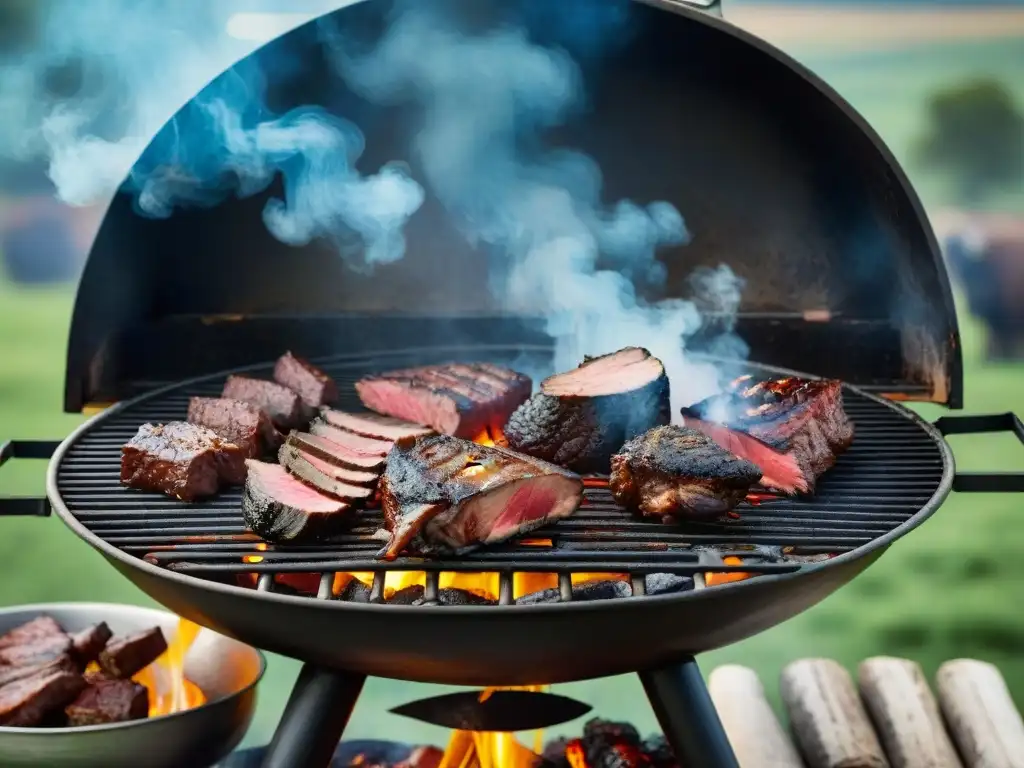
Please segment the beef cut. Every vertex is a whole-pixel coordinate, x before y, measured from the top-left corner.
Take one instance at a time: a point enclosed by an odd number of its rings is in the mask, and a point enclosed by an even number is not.
[[[256,406],[241,400],[225,398],[191,397],[186,421],[205,427],[224,439],[239,446],[246,458],[257,458],[269,451],[276,451],[282,440],[267,414]]]
[[[305,424],[312,418],[313,412],[302,400],[298,393],[276,382],[239,375],[230,375],[227,380],[222,391],[222,397],[244,401],[266,412],[275,426],[282,430],[289,430]]]
[[[317,408],[335,402],[338,397],[337,385],[329,375],[306,360],[288,351],[276,362],[273,374],[274,381],[298,394],[304,404],[312,408]]]
[[[365,502],[373,497],[378,476],[374,473],[356,471],[333,465],[293,445],[284,445],[279,452],[279,463],[295,477],[324,494],[351,504]]]
[[[404,437],[414,437],[430,434],[434,431],[430,428],[399,419],[372,413],[362,413],[356,414],[328,408],[321,409],[321,418],[328,424],[334,427],[366,437],[393,442]]]
[[[54,659],[35,664],[19,666],[0,666],[0,687],[19,680],[59,671],[80,672],[80,666],[76,660],[66,653]]]
[[[90,662],[95,660],[106,646],[113,634],[106,622],[101,622],[70,635],[74,655],[76,659],[83,667]]]
[[[130,487],[142,490],[162,492],[185,501],[190,501],[215,494],[222,484],[240,485],[245,479],[245,454],[238,446],[222,438],[207,428],[185,422],[172,422],[162,425],[144,424],[130,441],[122,447],[120,482]]]
[[[7,666],[32,666],[46,664],[72,652],[72,642],[70,637],[62,632],[61,634],[51,634],[36,638],[30,641],[8,646],[0,650],[0,667]]]
[[[13,646],[28,644],[54,636],[65,636],[66,634],[60,624],[49,615],[42,615],[14,628],[0,636],[0,650]]]
[[[464,552],[481,545],[492,544],[529,531],[574,513],[582,500],[583,484],[580,477],[560,467],[500,448],[486,446],[445,435],[401,439],[389,455],[386,470],[380,481],[380,492],[389,542],[381,556],[391,559],[411,545],[419,552]]]
[[[13,682],[0,688],[0,726],[11,727],[28,727],[40,725],[50,712],[63,707],[76,698],[86,685],[84,680],[80,674],[63,670],[56,670]]]
[[[329,440],[333,443],[343,446],[357,453],[375,456],[386,456],[395,441],[367,437],[330,425],[325,419],[316,419],[309,425],[309,433]]]
[[[363,472],[371,472],[377,475],[382,471],[385,461],[385,455],[364,453],[325,437],[294,431],[287,438],[286,445],[297,447],[327,462],[337,466]]]
[[[726,391],[682,410],[685,424],[703,432],[729,451],[756,464],[762,472],[762,486],[790,494],[813,492],[817,479],[835,464],[838,456],[852,443],[855,428],[843,409],[841,381],[833,380],[815,380],[790,377],[753,383],[749,376],[732,383]]]
[[[761,473],[755,465],[730,453],[698,430],[676,426],[659,426],[627,442],[611,460],[610,490],[620,504],[644,517],[656,518],[664,521],[714,518],[730,510],[744,499],[751,486],[759,481]]]
[[[325,496],[294,477],[280,465],[248,460],[249,470],[242,501],[242,511],[245,522],[253,532],[268,541],[281,542],[317,541],[344,531],[353,522],[349,504]]]
[[[167,643],[160,627],[154,627],[121,638],[117,638],[110,642],[99,655],[98,662],[101,669],[109,679],[128,679],[152,663],[167,650]]]
[[[485,363],[448,363],[401,370],[366,377],[355,383],[357,393],[366,407],[381,414],[428,426],[439,432],[471,439],[488,430],[501,430],[511,413],[529,397],[532,387],[530,378],[506,368]]]
[[[669,383],[661,361],[642,348],[629,347],[607,355],[589,358],[574,370],[549,377],[541,383],[540,391],[514,412],[504,428],[504,445],[514,450],[581,472],[608,473],[612,455],[628,440],[656,426],[668,424],[671,416]]]
[[[71,703],[65,709],[69,727],[86,726],[129,721],[147,718],[149,710],[149,698],[147,688],[131,680],[105,680],[92,683]]]

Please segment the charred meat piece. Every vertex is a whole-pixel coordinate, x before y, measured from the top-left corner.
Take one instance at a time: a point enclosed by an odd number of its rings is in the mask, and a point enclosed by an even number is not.
[[[470,364],[450,363],[395,371],[363,378],[355,384],[360,399],[366,407],[381,414],[429,426],[439,432],[471,439],[490,429],[500,430],[512,412],[529,397],[533,385],[529,378],[512,370],[488,364]]]
[[[415,540],[418,551],[464,552],[477,546],[499,542],[570,515],[577,509],[583,494],[582,479],[560,467],[503,449],[485,446],[444,435],[399,440],[388,457],[387,469],[379,482],[386,526],[391,535],[382,556],[392,559]]]
[[[246,402],[264,411],[276,427],[282,430],[287,430],[298,427],[308,422],[312,416],[312,410],[305,405],[298,394],[289,388],[275,382],[238,375],[230,375],[227,380],[222,391],[222,397]]]
[[[317,419],[310,423],[309,430],[310,434],[328,439],[333,443],[344,446],[355,452],[373,456],[386,456],[395,441],[371,438],[363,436],[332,426],[323,419]]]
[[[761,473],[754,464],[731,454],[701,432],[684,427],[659,426],[627,442],[611,460],[610,488],[617,502],[642,516],[666,520],[713,518],[732,509],[743,500],[752,485],[760,479]]]
[[[225,398],[191,397],[186,421],[205,427],[224,439],[238,446],[246,458],[257,458],[269,451],[277,450],[282,440],[267,414],[256,406],[241,400]]]
[[[273,377],[275,382],[297,393],[305,405],[315,409],[334,402],[338,399],[338,390],[334,380],[322,370],[302,358],[295,356],[289,351],[279,358],[274,368]]]
[[[112,636],[112,632],[104,621],[75,633],[70,636],[74,655],[80,664],[84,666],[97,658]]]
[[[394,418],[373,413],[365,413],[355,414],[332,409],[326,408],[321,410],[321,418],[328,424],[334,427],[366,437],[392,442],[405,437],[414,437],[430,434],[435,431],[428,427]]]
[[[630,347],[611,354],[588,359],[576,369],[549,377],[542,382],[539,392],[517,410],[504,427],[505,445],[514,450],[581,472],[607,473],[612,455],[628,440],[656,426],[668,424],[670,420],[669,383],[661,361],[642,348]]]
[[[0,637],[0,650],[13,646],[28,644],[54,636],[66,636],[65,632],[59,623],[49,615],[42,615],[12,629]]]
[[[146,718],[149,711],[149,700],[147,688],[131,680],[106,680],[91,684],[70,704],[65,709],[68,719],[68,725],[73,727],[122,722]]]
[[[167,643],[159,626],[153,628],[111,641],[99,655],[98,664],[108,678],[127,679],[148,666],[167,650]]]
[[[63,633],[59,635],[55,634],[38,637],[32,641],[0,649],[0,666],[31,666],[47,664],[63,656],[72,652],[72,642],[69,636]]]
[[[382,471],[385,461],[384,455],[361,453],[327,438],[300,432],[292,432],[286,441],[286,445],[297,447],[329,463],[362,472],[371,472],[377,474]]]
[[[756,464],[762,472],[762,486],[790,494],[813,492],[817,479],[835,464],[837,457],[852,444],[854,429],[843,408],[841,382],[834,380],[813,380],[790,377],[756,383],[745,377],[734,382],[727,391],[682,410],[685,424],[703,432],[731,452]]]
[[[352,519],[349,505],[321,494],[294,477],[279,465],[248,460],[249,472],[242,500],[242,512],[246,523],[253,532],[268,541],[283,542],[315,541],[329,537],[343,531],[350,526]]]
[[[306,484],[328,496],[352,504],[364,503],[373,496],[377,478],[374,473],[360,472],[335,466],[315,456],[292,445],[284,445],[279,453],[279,463],[294,476]]]
[[[86,684],[81,675],[75,672],[59,670],[12,682],[0,688],[0,726],[13,727],[29,727],[39,725],[50,712],[62,708],[77,697]]]
[[[16,681],[60,671],[73,672],[80,672],[80,667],[77,661],[66,653],[52,660],[25,666],[0,666],[0,687]]]

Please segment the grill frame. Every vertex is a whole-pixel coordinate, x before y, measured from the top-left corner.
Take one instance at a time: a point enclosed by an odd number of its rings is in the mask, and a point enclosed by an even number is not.
[[[893,541],[920,525],[939,507],[953,486],[954,458],[940,431],[906,408],[848,386],[846,391],[889,410],[904,423],[911,422],[929,438],[942,462],[941,477],[927,502],[905,521],[869,542],[825,562],[801,564],[798,569],[682,593],[610,600],[507,606],[454,606],[432,607],[348,602],[307,597],[270,592],[271,579],[262,579],[259,591],[216,582],[158,567],[107,542],[74,515],[59,489],[63,459],[77,442],[132,408],[220,379],[229,371],[180,382],[114,406],[83,423],[56,450],[49,465],[46,490],[54,510],[69,527],[150,596],[191,620],[269,650],[331,667],[403,679],[471,685],[506,685],[576,680],[652,667],[740,640],[781,622],[819,601],[873,563]],[[406,354],[437,357],[461,350],[389,350],[375,359],[382,364]],[[770,375],[807,375],[753,364],[755,372]],[[580,652],[594,636],[606,638],[605,648]],[[335,364],[365,360],[363,355],[346,355],[330,359]],[[411,650],[405,636],[422,638],[422,651]],[[635,636],[659,638],[638,649]],[[502,347],[472,347],[473,353],[493,353]],[[701,562],[699,571],[730,570]],[[254,372],[268,369],[263,364],[238,370]],[[540,635],[547,640],[542,648],[532,639]],[[574,570],[604,570],[592,565]],[[533,570],[555,571],[549,564]],[[682,572],[677,568],[661,567],[656,570]],[[745,565],[731,570],[758,570]],[[244,571],[263,570],[250,564]],[[461,570],[496,570],[478,567]],[[495,658],[504,660],[496,669]]]

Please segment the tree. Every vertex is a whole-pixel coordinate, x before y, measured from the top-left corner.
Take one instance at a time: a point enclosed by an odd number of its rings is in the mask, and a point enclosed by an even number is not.
[[[982,78],[942,90],[931,96],[927,108],[930,129],[919,141],[915,149],[915,159],[920,166],[949,173],[954,181],[959,202],[969,205],[977,204],[996,191],[1019,184],[1024,176],[1024,118],[1009,91],[1001,82]]]

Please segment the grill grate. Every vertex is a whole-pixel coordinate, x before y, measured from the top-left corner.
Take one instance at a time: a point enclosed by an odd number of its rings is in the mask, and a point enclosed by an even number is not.
[[[527,540],[482,549],[457,559],[402,558],[385,564],[374,557],[382,544],[371,536],[382,524],[379,510],[361,511],[351,532],[327,545],[291,546],[265,545],[245,529],[240,510],[240,490],[231,490],[205,502],[191,504],[122,487],[119,482],[120,448],[143,423],[184,419],[190,395],[218,395],[225,376],[180,385],[108,412],[77,437],[60,458],[56,473],[57,490],[69,511],[93,534],[123,551],[179,573],[222,581],[240,574],[256,574],[259,590],[275,590],[274,574],[298,573],[320,575],[319,597],[330,597],[335,572],[373,572],[372,599],[382,596],[387,571],[426,571],[424,601],[436,601],[439,572],[494,572],[501,575],[500,603],[510,602],[513,572],[558,573],[562,599],[572,599],[571,573],[630,573],[634,594],[643,594],[644,574],[665,573],[693,576],[700,587],[705,572],[786,573],[802,569],[811,556],[845,552],[866,545],[909,520],[938,490],[944,470],[943,455],[934,437],[901,410],[847,389],[843,401],[856,429],[854,444],[820,481],[817,494],[807,499],[774,499],[738,506],[739,519],[726,522],[689,523],[672,526],[635,520],[618,508],[601,479],[589,479],[583,506],[572,518],[532,533]],[[522,369],[538,370],[545,361],[500,348],[400,352],[368,359],[346,359],[324,364],[343,392],[340,408],[359,409],[352,382],[369,372],[454,359],[514,363]],[[727,556],[741,557],[742,566],[724,564]],[[270,366],[253,370],[254,375],[270,376]]]

